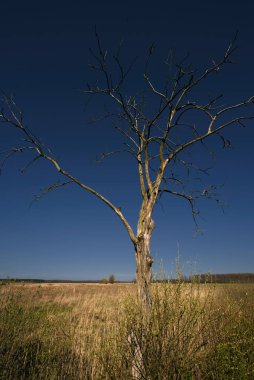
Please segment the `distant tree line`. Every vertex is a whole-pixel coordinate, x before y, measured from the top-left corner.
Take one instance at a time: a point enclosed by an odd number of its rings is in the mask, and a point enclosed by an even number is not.
[[[108,283],[113,284],[116,282],[122,282],[120,281],[116,281],[115,276],[114,274],[110,274],[108,278],[103,278],[100,280],[71,280],[55,279],[51,280],[34,278],[25,279],[27,278],[9,278],[11,277],[4,278],[0,278],[0,283],[39,283],[37,284],[44,283],[102,283],[106,284]]]
[[[188,276],[181,274],[176,277],[178,278],[169,278],[155,279],[152,281],[157,283],[170,282],[174,283],[183,282],[192,283],[190,282],[201,283],[254,283],[254,273],[238,273],[218,274],[205,273],[201,274],[195,274]],[[135,280],[132,281],[135,282]]]
[[[22,278],[10,278],[6,277],[8,278],[0,278],[0,282],[4,283],[8,282],[23,283],[23,282],[28,283],[96,283],[101,282],[98,280],[71,280],[55,279],[51,280],[43,279],[34,279],[28,278],[30,279]]]
[[[219,283],[254,283],[254,273],[238,273],[218,274],[212,274],[208,273],[208,274],[193,275],[189,277],[190,282],[191,281],[196,281],[202,283],[208,282]]]

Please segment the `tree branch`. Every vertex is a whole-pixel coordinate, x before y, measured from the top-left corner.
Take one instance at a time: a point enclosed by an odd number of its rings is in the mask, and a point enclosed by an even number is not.
[[[5,114],[4,110],[1,111],[0,116],[0,120],[19,129],[25,136],[28,143],[32,145],[22,148],[12,148],[13,153],[22,152],[27,149],[34,151],[37,155],[35,157],[28,165],[29,166],[39,158],[43,158],[49,162],[54,166],[58,173],[69,179],[68,183],[72,182],[74,183],[83,189],[89,192],[98,198],[113,210],[120,219],[127,231],[133,243],[136,244],[136,238],[134,232],[119,208],[117,207],[107,199],[94,189],[86,185],[80,181],[75,177],[61,167],[58,161],[50,154],[50,150],[46,148],[42,145],[37,137],[30,132],[28,128],[24,127],[23,120],[19,118],[12,107],[16,107],[14,101],[10,98],[5,97],[8,107],[10,113],[10,117]],[[55,185],[53,185],[52,189],[58,187]]]

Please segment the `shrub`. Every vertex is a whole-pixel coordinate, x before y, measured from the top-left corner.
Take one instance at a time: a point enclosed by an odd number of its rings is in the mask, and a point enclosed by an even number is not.
[[[115,278],[114,274],[112,274],[109,276],[109,280],[108,280],[110,284],[114,284],[115,282]]]

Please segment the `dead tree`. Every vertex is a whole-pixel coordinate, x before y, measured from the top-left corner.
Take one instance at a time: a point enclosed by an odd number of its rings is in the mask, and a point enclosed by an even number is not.
[[[115,120],[114,127],[125,139],[125,149],[135,161],[139,178],[141,201],[136,233],[128,222],[122,210],[98,192],[64,169],[61,164],[48,149],[24,123],[22,113],[17,107],[13,99],[5,95],[4,100],[5,105],[0,114],[0,119],[7,127],[12,126],[19,130],[23,138],[22,145],[10,149],[6,154],[3,162],[14,154],[30,151],[34,154],[32,161],[28,162],[26,168],[39,159],[47,160],[66,181],[59,183],[55,183],[47,188],[46,192],[67,184],[74,183],[86,191],[91,193],[111,208],[121,221],[125,228],[134,247],[136,262],[136,278],[139,297],[145,307],[149,309],[151,305],[151,295],[149,286],[151,282],[153,259],[150,250],[150,242],[154,228],[153,211],[160,197],[166,193],[172,196],[182,198],[189,203],[194,220],[196,220],[197,211],[195,201],[199,198],[208,198],[213,197],[214,187],[191,190],[186,185],[184,172],[188,175],[194,171],[205,172],[205,170],[195,166],[192,160],[188,160],[187,155],[194,146],[201,145],[207,147],[206,143],[214,138],[219,138],[225,148],[230,143],[223,135],[223,130],[234,125],[244,126],[244,121],[254,119],[247,106],[254,106],[254,96],[234,104],[221,105],[222,95],[214,97],[205,102],[195,101],[195,91],[208,78],[216,74],[232,63],[231,58],[235,48],[235,40],[231,43],[219,60],[213,61],[204,71],[195,70],[185,66],[184,61],[179,64],[174,64],[174,68],[170,75],[165,81],[163,88],[159,88],[150,74],[150,63],[154,53],[153,45],[149,50],[143,73],[144,87],[138,94],[131,95],[124,89],[130,73],[135,67],[133,63],[126,67],[121,60],[121,49],[118,50],[116,55],[109,57],[107,50],[103,49],[100,39],[96,33],[97,45],[96,51],[91,50],[93,62],[90,66],[98,75],[96,85],[88,84],[85,93],[94,96],[105,96],[112,102],[113,112],[112,116]],[[198,127],[195,121],[199,118],[198,114],[202,115],[202,125]],[[173,64],[166,61],[168,67]],[[112,61],[116,68],[111,68]]]

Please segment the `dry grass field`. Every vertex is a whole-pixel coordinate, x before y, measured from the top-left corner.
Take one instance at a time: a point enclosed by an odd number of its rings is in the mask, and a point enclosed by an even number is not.
[[[238,379],[254,379],[254,284],[227,284],[223,285],[201,284],[185,284],[180,282],[175,284],[167,283],[153,285],[153,309],[150,318],[145,317],[136,298],[136,284],[34,284],[10,283],[0,285],[0,380],[44,379],[97,380],[110,379],[125,380],[132,379],[132,371],[135,349],[129,339],[131,333],[138,342],[141,349],[144,365],[140,370],[142,379],[158,380],[171,379]]]

